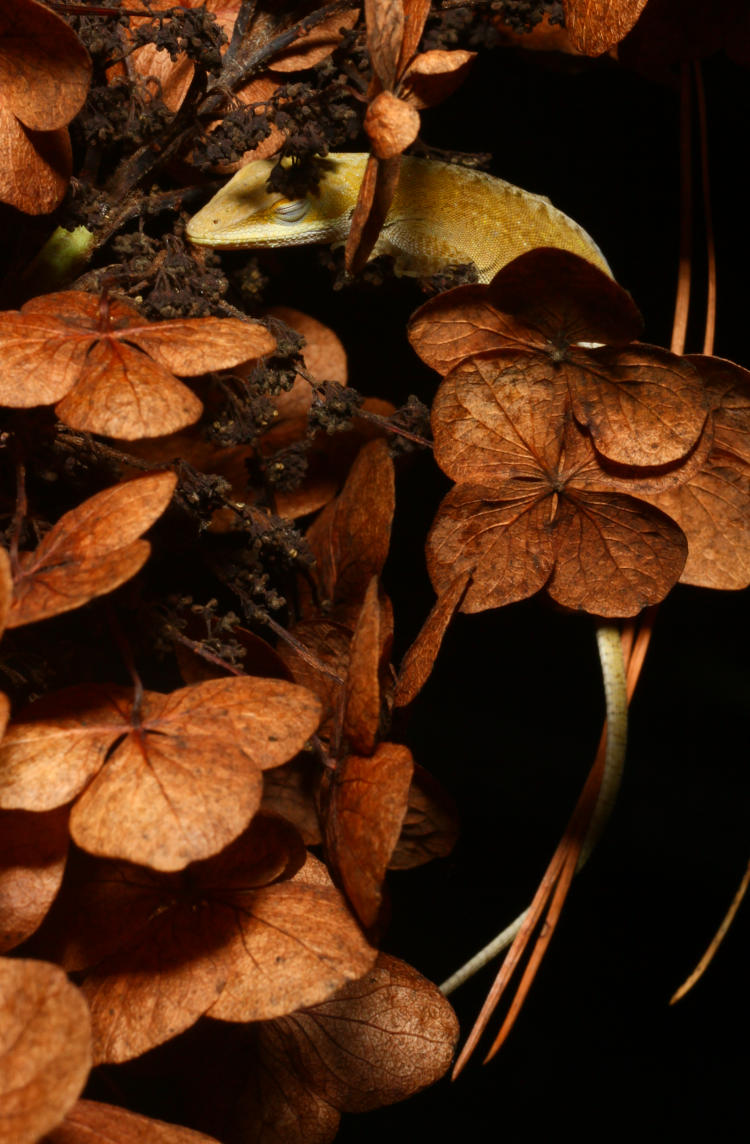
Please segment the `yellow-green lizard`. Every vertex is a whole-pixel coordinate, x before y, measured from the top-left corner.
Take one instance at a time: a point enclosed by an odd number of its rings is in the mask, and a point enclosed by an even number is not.
[[[395,274],[426,277],[445,270],[447,266],[475,263],[479,282],[489,282],[499,269],[529,249],[547,245],[574,252],[611,274],[601,250],[583,228],[545,199],[482,172],[431,160],[404,157],[394,201],[370,258],[385,254],[393,256]],[[324,173],[317,194],[293,201],[265,188],[274,162],[262,160],[243,166],[187,225],[187,237],[192,243],[221,249],[282,246],[315,243],[344,244],[368,156],[363,153],[338,153],[322,161]]]

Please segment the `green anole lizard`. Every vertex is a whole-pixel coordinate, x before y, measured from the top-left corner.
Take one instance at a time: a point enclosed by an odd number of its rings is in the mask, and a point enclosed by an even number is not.
[[[608,273],[612,273],[601,251],[583,228],[541,196],[535,195],[485,173],[432,160],[404,157],[394,201],[370,258],[385,254],[393,256],[395,274],[425,277],[444,271],[447,266],[475,263],[480,283],[489,282],[501,267],[531,248],[550,246],[568,250],[589,260]],[[243,166],[187,225],[187,237],[192,243],[221,249],[288,246],[312,243],[344,244],[368,156],[363,153],[329,154],[317,195],[291,200],[265,188],[274,162],[262,160]]]
[[[611,271],[599,247],[581,226],[543,198],[481,172],[435,161],[404,157],[395,197],[371,257],[386,254],[393,256],[395,274],[427,277],[445,270],[447,266],[474,263],[480,283],[488,283],[503,266],[530,249],[548,245],[580,255],[611,275]],[[222,249],[290,246],[313,243],[344,244],[368,156],[362,153],[328,155],[317,195],[291,200],[265,187],[274,163],[260,160],[243,167],[187,224],[187,237],[192,243]],[[606,699],[608,734],[602,785],[577,863],[581,868],[600,835],[612,808],[624,760],[627,726],[627,698],[621,638],[617,624],[598,622],[597,639]],[[525,913],[440,987],[448,993],[513,941],[525,917]]]

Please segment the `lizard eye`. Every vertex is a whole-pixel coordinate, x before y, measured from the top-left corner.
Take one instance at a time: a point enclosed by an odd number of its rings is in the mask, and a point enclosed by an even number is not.
[[[307,213],[310,207],[310,201],[307,199],[291,200],[282,199],[274,205],[273,210],[278,221],[286,223],[294,223],[302,219]]]

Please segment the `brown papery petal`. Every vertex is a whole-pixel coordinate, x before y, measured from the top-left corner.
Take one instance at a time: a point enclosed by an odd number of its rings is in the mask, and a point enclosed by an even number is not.
[[[460,484],[443,500],[427,540],[426,551],[428,571],[436,592],[440,594],[450,587],[459,573],[471,573],[472,579],[461,606],[461,612],[473,613],[527,598],[544,586],[554,566],[554,544],[548,525],[550,514],[550,497],[540,488],[505,501],[499,500],[493,489]]]
[[[103,763],[112,741],[127,730],[132,693],[129,689],[108,685],[79,685],[49,695],[29,706],[10,727],[0,745],[0,805],[9,809],[48,810],[68,802],[87,784]]]
[[[347,1112],[360,1112],[399,1101],[435,1082],[445,1072],[451,1060],[458,1035],[458,1022],[450,1005],[434,985],[406,963],[381,953],[374,967],[365,976],[340,989],[334,997],[306,1012],[296,1013],[277,1024],[287,1038],[287,1052],[294,1055],[309,1088],[323,1096],[328,1103]]]
[[[415,764],[413,777],[409,792],[407,809],[399,839],[388,863],[389,869],[403,869],[415,867],[438,857],[443,857],[451,852],[459,833],[459,821],[457,808],[453,800],[437,780],[421,766]]]
[[[688,361],[657,347],[636,344],[627,350],[572,350],[563,370],[572,392],[573,411],[579,423],[589,428],[597,449],[606,457],[618,463],[636,466],[657,466],[681,459],[696,444],[706,419],[707,408],[702,382]]]
[[[409,788],[413,771],[412,755],[404,745],[382,742],[371,757],[348,756],[339,764],[332,780],[326,828],[327,849],[348,897],[365,928],[372,927],[377,920],[382,900],[382,886],[388,864],[399,837],[406,812]]]
[[[374,73],[384,88],[392,90],[397,76],[397,69],[404,31],[404,9],[403,0],[365,0],[364,8],[367,34],[367,46]]]
[[[342,40],[342,30],[349,30],[355,26],[359,17],[359,8],[353,7],[336,12],[294,41],[271,59],[268,66],[272,71],[285,73],[313,67],[331,54]]]
[[[397,684],[394,694],[394,707],[405,706],[411,702],[421,690],[430,674],[442,643],[443,637],[467,586],[470,574],[463,571],[438,598],[417,637],[406,653],[400,667]]]
[[[395,482],[393,465],[385,440],[376,439],[363,447],[354,462],[342,492],[321,514],[307,532],[306,537],[317,561],[316,576],[323,599],[338,603],[361,603],[371,578],[381,572],[388,554],[395,501]]]
[[[381,655],[380,610],[377,578],[373,577],[370,582],[351,642],[349,668],[345,684],[343,732],[353,752],[367,755],[371,754],[377,741],[380,718],[380,697],[379,670]]]
[[[3,369],[0,375],[0,402],[5,405],[22,408],[53,403],[63,397],[78,380],[89,349],[95,337],[94,332],[82,331],[72,337],[65,331],[57,317],[31,313],[27,315],[12,311],[0,314],[0,353],[2,353]]]
[[[77,430],[128,440],[169,434],[196,422],[202,413],[203,405],[193,392],[181,382],[167,369],[144,354],[110,338],[97,343],[88,354],[80,377],[72,390],[56,405],[55,412],[64,423]]]
[[[0,14],[0,83],[4,99],[17,117],[29,128],[46,131],[61,127],[69,122],[80,110],[87,95],[91,72],[91,62],[88,53],[70,27],[62,18],[34,0],[14,0],[13,4],[4,3]]]
[[[370,104],[365,115],[363,126],[371,141],[373,153],[380,159],[393,159],[400,155],[417,137],[420,125],[419,112],[410,104],[387,91],[382,91]]]
[[[576,50],[588,56],[598,56],[607,51],[624,38],[636,23],[648,0],[572,0],[563,0],[563,8],[565,15],[565,26],[568,31],[572,45]]]
[[[12,627],[32,622],[78,607],[95,597],[111,591],[134,575],[147,559],[150,549],[149,543],[136,539],[164,512],[176,485],[174,473],[162,472],[147,475],[118,485],[97,494],[63,516],[44,538],[35,553],[24,554],[15,586],[15,598],[7,624]]]
[[[45,813],[33,813],[20,810],[0,812],[0,951],[5,952],[20,944],[38,928],[54,900],[62,880],[68,848],[68,809],[61,808]]]
[[[737,590],[750,585],[750,470],[732,458],[717,452],[706,468],[694,476],[686,485],[646,498],[677,522],[688,539],[688,557],[679,581],[697,586],[726,590]]]
[[[191,1144],[218,1144],[214,1137],[190,1129],[140,1115],[112,1105],[80,1099],[65,1117],[64,1122],[45,1137],[43,1144],[135,1144]]]
[[[454,480],[488,486],[510,478],[537,479],[543,471],[557,467],[567,414],[567,393],[558,376],[541,361],[494,354],[477,357],[465,362],[452,371],[440,386],[433,405],[432,418],[435,459],[444,472]]]
[[[0,1144],[35,1144],[44,1133],[58,1124],[77,1099],[85,1083],[91,1064],[91,1037],[88,1010],[80,991],[72,985],[60,967],[43,962],[19,959],[0,959],[0,1138]]]
[[[373,963],[376,953],[366,942],[339,893],[331,887],[288,882],[259,890],[245,903],[237,901],[235,934],[225,952],[232,971],[221,995],[209,1012],[210,1016],[227,1021],[249,1021],[270,1019],[322,1001],[346,982],[361,977]]]
[[[119,335],[121,339],[136,345],[162,366],[182,376],[193,376],[212,370],[233,367],[272,352],[276,347],[276,340],[267,328],[258,322],[213,318],[177,319],[159,323],[145,324],[125,330]]]
[[[417,55],[402,78],[399,89],[402,97],[419,110],[435,105],[451,95],[461,84],[468,74],[477,53],[463,50],[448,51],[435,49]]]
[[[687,556],[687,543],[681,530],[669,517],[642,501],[618,494],[582,492],[576,490],[575,494],[560,498],[555,531],[556,565],[547,587],[551,597],[564,606],[608,617],[625,617],[635,615],[645,607],[661,601],[679,578]]]
[[[13,593],[13,584],[10,559],[6,549],[0,546],[0,636],[5,629]]]

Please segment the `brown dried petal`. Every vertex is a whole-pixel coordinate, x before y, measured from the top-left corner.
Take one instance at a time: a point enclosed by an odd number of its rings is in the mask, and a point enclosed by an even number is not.
[[[136,478],[104,490],[64,515],[43,539],[35,553],[24,554],[15,585],[15,596],[7,625],[14,627],[39,620],[78,607],[89,600],[112,590],[133,576],[145,562],[150,550],[148,543],[137,539],[164,512],[176,485],[176,477],[167,471]]]
[[[316,575],[322,599],[337,603],[361,603],[372,576],[381,572],[388,554],[391,526],[395,502],[395,484],[393,464],[385,440],[376,439],[363,447],[354,462],[342,492],[321,514],[309,529],[306,537],[317,561]]]
[[[33,813],[20,810],[0,812],[0,951],[5,952],[20,944],[39,927],[54,900],[63,877],[68,847],[68,813],[66,809],[57,809],[46,813]]]
[[[331,54],[342,40],[342,30],[349,30],[355,26],[359,17],[359,8],[353,7],[335,13],[295,40],[286,48],[273,57],[268,65],[271,70],[284,73],[313,67]]]
[[[571,351],[564,369],[572,391],[572,407],[578,421],[589,428],[598,450],[606,457],[618,463],[637,466],[663,465],[683,457],[697,442],[706,418],[706,406],[701,381],[688,361],[657,347],[636,344],[630,350],[614,351],[608,349]]]
[[[301,755],[288,763],[264,772],[263,783],[262,809],[280,815],[296,827],[306,845],[313,846],[322,841],[315,796],[319,775],[319,765],[307,755]]]
[[[326,827],[327,849],[348,897],[365,928],[373,926],[377,920],[382,900],[382,886],[388,864],[399,837],[407,807],[408,793],[413,771],[412,755],[406,747],[392,743],[380,743],[372,757],[348,756],[337,768],[332,779]]]
[[[262,323],[237,319],[198,318],[194,319],[175,319],[160,323],[144,324],[124,330],[118,336],[123,340],[135,344],[163,367],[182,376],[193,376],[215,369],[230,368],[272,352],[276,347],[276,339]]]
[[[750,469],[728,456],[716,453],[707,467],[684,485],[647,498],[653,504],[665,512],[678,523],[688,539],[688,556],[679,581],[697,586],[726,590],[737,590],[750,585]]]
[[[144,354],[108,338],[96,344],[89,353],[79,379],[72,390],[57,404],[55,411],[58,417],[71,428],[126,440],[133,440],[172,433],[197,421],[203,410],[203,405],[194,393],[165,368]]]
[[[78,685],[49,695],[28,707],[10,727],[0,745],[0,805],[9,809],[49,810],[70,801],[87,784],[103,763],[113,739],[126,730],[132,692],[125,687]]]
[[[430,50],[416,56],[403,76],[399,86],[401,96],[417,109],[422,109],[433,106],[448,97],[461,85],[468,74],[477,53],[463,50]]]
[[[58,966],[31,960],[0,959],[0,1125],[0,1144],[35,1144],[45,1132],[57,1125],[76,1100],[85,1083],[91,1063],[91,1040],[89,1016],[84,999]]]
[[[349,667],[344,690],[344,710],[343,733],[354,753],[370,755],[374,749],[377,741],[380,719],[380,695],[379,670],[381,655],[380,609],[377,578],[372,576],[350,645]]]
[[[539,489],[502,501],[493,489],[458,484],[443,500],[427,539],[426,550],[428,572],[438,596],[449,589],[458,574],[472,574],[472,579],[461,606],[461,612],[474,613],[526,598],[545,586],[554,565],[554,548],[552,535],[548,527],[550,508],[539,496]]]
[[[86,97],[91,73],[91,62],[86,50],[65,20],[34,0],[16,0],[3,4],[0,14],[0,87],[11,110],[29,128],[46,131],[64,126],[79,112]]]
[[[0,314],[0,350],[3,360],[3,370],[0,376],[0,402],[4,405],[23,408],[53,403],[65,395],[77,381],[95,335],[87,332],[71,337],[62,327],[58,319],[32,313],[28,315],[11,311]]]
[[[687,554],[687,543],[681,530],[669,517],[640,500],[618,494],[577,491],[561,499],[556,522],[556,565],[547,587],[550,596],[564,606],[610,617],[634,616],[645,607],[661,601],[680,576]]]
[[[395,96],[389,91],[382,91],[368,106],[363,125],[371,141],[373,153],[380,159],[393,159],[400,155],[417,137],[420,125],[419,113],[411,104]]]
[[[141,1144],[145,1141],[149,1144],[218,1144],[214,1137],[190,1129],[140,1115],[112,1105],[80,1099],[67,1114],[63,1122],[44,1138],[43,1144]]]
[[[390,159],[382,160],[372,153],[369,157],[352,217],[345,247],[345,267],[351,273],[358,273],[363,267],[371,254],[386,218],[394,197],[399,178],[402,156],[398,155]]]
[[[79,845],[93,854],[124,859],[160,870],[176,870],[220,851],[244,830],[260,805],[262,790],[261,769],[279,765],[298,752],[317,727],[320,711],[318,701],[308,691],[283,681],[234,677],[189,686],[166,696],[147,693],[140,715],[147,734],[130,735],[113,753],[106,766],[80,798],[71,815],[71,833]]]
[[[287,1041],[287,1053],[295,1058],[309,1088],[322,1096],[329,1104],[348,1112],[360,1112],[398,1101],[437,1081],[451,1062],[459,1028],[453,1010],[434,985],[406,963],[381,953],[374,967],[365,976],[340,989],[336,995],[308,1012],[296,1013],[276,1024]]]
[[[409,792],[407,809],[399,839],[388,863],[389,869],[403,869],[415,867],[438,857],[443,857],[451,852],[459,833],[458,812],[455,803],[438,781],[425,769],[416,764]]]
[[[0,545],[0,636],[5,629],[13,593],[13,584],[10,560],[7,550]]]
[[[648,0],[562,0],[565,17],[565,26],[568,31],[572,45],[576,50],[588,56],[597,56],[607,51],[622,40],[634,26]]]
[[[364,8],[367,33],[367,46],[374,73],[384,88],[393,89],[397,76],[397,69],[404,31],[404,9],[403,0],[365,0]]]
[[[470,573],[462,572],[438,598],[417,637],[406,653],[400,667],[394,697],[394,707],[407,706],[421,690],[431,672],[445,633],[467,586]]]
[[[23,126],[8,109],[0,105],[0,200],[32,215],[48,213],[60,204],[66,192],[72,168],[72,149],[67,128],[44,132],[37,132]]]

